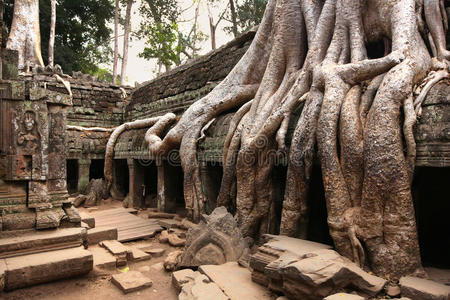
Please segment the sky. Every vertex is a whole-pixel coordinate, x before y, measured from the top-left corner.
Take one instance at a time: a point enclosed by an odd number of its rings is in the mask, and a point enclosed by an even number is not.
[[[156,60],[147,60],[137,55],[145,48],[145,41],[133,37],[129,45],[127,73],[127,84],[134,86],[136,82],[141,83],[150,80],[156,76]],[[209,37],[209,23],[206,5],[201,5],[199,12],[199,26],[201,31],[208,35],[208,40],[202,43],[200,54],[205,54],[211,51],[211,43]],[[222,20],[216,32],[216,46],[217,48],[226,43],[232,39],[232,35],[225,33],[222,27],[230,25],[227,21]],[[141,4],[142,0],[137,0],[133,5],[132,10],[131,25],[132,31],[137,30],[142,19],[137,10]],[[221,0],[218,4],[218,8],[213,8],[213,14],[217,16],[221,8],[225,9],[228,2],[227,0]],[[120,26],[119,33],[119,54],[122,55],[123,51],[123,26]],[[183,13],[183,20],[191,20],[194,15],[194,6]],[[188,8],[192,6],[192,1],[186,0],[179,0],[179,6],[183,9]],[[187,31],[189,30],[192,23],[184,22],[180,22],[178,27]],[[122,8],[121,13],[124,18],[125,15],[125,8]],[[121,62],[119,60],[118,69],[120,75]],[[112,71],[112,63],[106,67]],[[114,48],[114,42],[112,39],[110,47]],[[110,25],[111,29],[115,28],[112,22]]]

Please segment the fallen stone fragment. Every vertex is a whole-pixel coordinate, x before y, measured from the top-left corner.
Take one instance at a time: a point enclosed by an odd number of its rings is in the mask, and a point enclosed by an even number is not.
[[[172,271],[176,269],[181,260],[181,256],[183,255],[183,251],[179,250],[169,253],[164,262],[164,269],[167,271]]]
[[[178,247],[184,247],[186,243],[186,240],[184,239],[179,238],[175,233],[172,233],[168,235],[168,241],[171,246]]]
[[[191,289],[191,294],[192,292],[193,299],[200,300],[208,300],[212,299],[219,300],[227,300],[229,299],[215,283],[210,281],[208,277],[204,275],[200,275],[195,278],[195,282]],[[245,299],[243,298],[235,298],[238,299]]]
[[[127,255],[131,252],[130,248],[127,247],[118,241],[116,240],[107,240],[100,242],[100,246],[104,247],[105,248],[114,255],[118,256],[123,255]]]
[[[174,228],[178,228],[180,226],[181,222],[177,220],[173,219],[159,219],[157,222],[159,225],[167,229]]]
[[[166,249],[158,248],[148,247],[139,248],[139,249],[149,254],[153,257],[160,257],[164,254],[165,250]]]
[[[133,261],[142,261],[151,259],[152,257],[151,255],[141,250],[136,248],[130,247],[131,253],[131,258],[129,258]]]
[[[183,220],[182,218],[181,224],[180,222],[179,228],[187,230],[193,227],[197,226],[198,225],[194,223],[185,218]]]
[[[89,245],[93,245],[105,240],[117,240],[118,235],[117,228],[113,227],[96,227],[98,228],[93,228],[88,230],[87,235],[88,233],[88,243]]]
[[[168,241],[169,234],[167,230],[163,230],[165,231],[162,231],[158,239],[160,243],[167,243]]]
[[[112,275],[112,280],[111,278],[112,283],[122,290],[125,294],[136,291],[144,289],[152,286],[152,281],[140,272],[136,271],[128,271],[128,272]]]
[[[176,271],[172,273],[172,284],[175,288],[178,294],[179,292],[180,294],[183,285],[194,279],[196,277],[194,276],[195,272],[191,269],[185,269],[177,271]]]
[[[94,217],[87,214],[88,213],[80,212],[81,221],[84,222],[89,225],[90,228],[95,228],[95,219]]]
[[[415,300],[446,300],[450,298],[450,287],[430,280],[415,277],[408,276],[400,278],[399,284],[401,289],[401,295],[404,297],[408,297]]]
[[[337,293],[324,298],[324,300],[364,300],[367,299],[358,295],[351,294],[345,293]]]
[[[230,262],[220,265],[204,265],[199,267],[199,271],[204,274],[222,290],[223,290],[226,295],[232,299],[259,300],[268,300],[273,299],[272,294],[269,290],[252,281],[251,276],[251,272],[246,268],[239,266],[237,262]]]

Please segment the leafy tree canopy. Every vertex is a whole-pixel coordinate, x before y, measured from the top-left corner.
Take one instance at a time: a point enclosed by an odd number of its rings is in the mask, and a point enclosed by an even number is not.
[[[57,3],[55,37],[54,54],[55,64],[60,64],[65,73],[69,74],[73,71],[80,71],[91,74],[104,73],[104,70],[100,72],[99,64],[111,62],[112,50],[109,45],[112,34],[112,30],[108,26],[108,22],[112,20],[114,16],[114,6],[112,0],[58,0]],[[50,27],[50,17],[51,11],[50,4],[50,0],[40,0],[40,23],[42,55],[45,63],[47,63],[48,55],[48,46]],[[4,17],[6,25],[10,27],[13,8],[14,0],[5,0],[5,12]]]
[[[259,25],[262,19],[268,0],[235,0],[236,12],[236,16],[238,32],[242,33],[248,30],[257,25]],[[227,16],[226,20],[231,22],[231,14],[229,10]],[[228,32],[232,32],[232,28],[233,27],[229,26],[224,28]]]

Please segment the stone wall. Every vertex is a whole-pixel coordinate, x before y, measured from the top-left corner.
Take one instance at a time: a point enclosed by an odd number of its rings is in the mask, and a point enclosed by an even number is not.
[[[180,114],[191,104],[207,94],[222,80],[223,80],[247,50],[255,34],[255,31],[250,31],[216,50],[174,69],[171,71],[162,75],[155,79],[145,83],[133,92],[130,103],[126,106],[124,120],[129,121],[159,115],[169,112]]]

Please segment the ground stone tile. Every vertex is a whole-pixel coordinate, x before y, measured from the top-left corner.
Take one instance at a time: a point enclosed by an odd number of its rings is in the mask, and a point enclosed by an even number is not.
[[[128,272],[116,274],[112,276],[111,282],[122,290],[125,294],[128,293],[144,289],[152,286],[152,281],[140,272],[136,271],[128,271]]]

